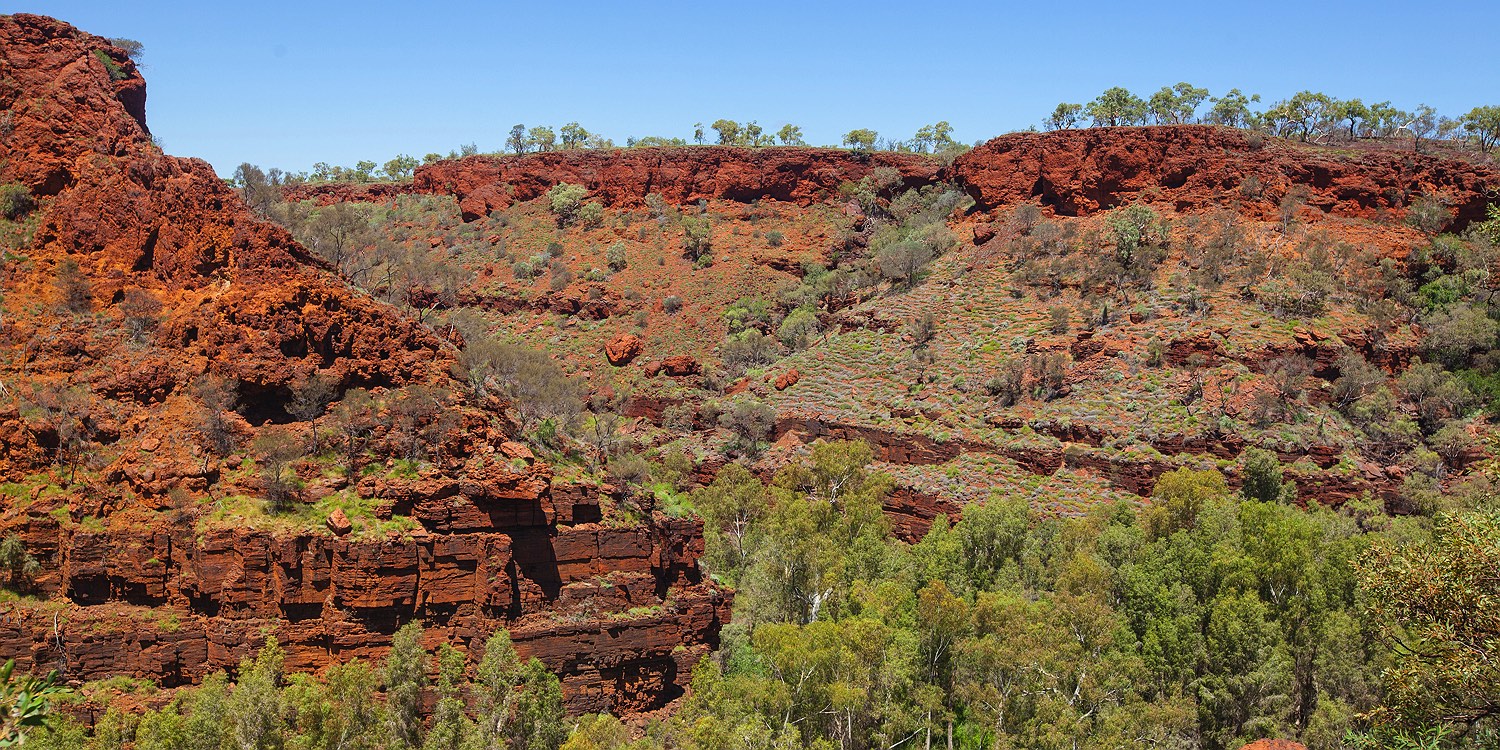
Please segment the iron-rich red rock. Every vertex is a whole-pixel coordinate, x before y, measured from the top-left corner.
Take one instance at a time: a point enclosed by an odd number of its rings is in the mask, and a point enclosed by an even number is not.
[[[844,182],[857,182],[878,168],[896,169],[909,186],[929,183],[937,177],[941,164],[931,156],[889,153],[864,155],[836,149],[796,148],[749,149],[711,146],[703,147],[557,151],[510,157],[475,156],[418,167],[413,183],[415,192],[456,196],[465,219],[474,219],[515,202],[535,199],[560,182],[585,185],[591,197],[610,207],[643,205],[647,193],[659,194],[668,204],[685,205],[704,199],[753,200],[763,198],[806,204],[833,196]]]
[[[628,364],[638,356],[644,350],[644,343],[639,337],[629,334],[620,334],[605,344],[605,350],[606,358],[612,365],[621,366]]]
[[[0,345],[29,355],[0,358],[0,383],[55,384],[110,402],[90,415],[90,429],[114,445],[109,463],[60,494],[34,494],[24,510],[0,506],[0,532],[17,534],[42,565],[36,584],[47,605],[14,605],[0,621],[0,658],[16,657],[24,668],[65,665],[68,681],[127,675],[178,687],[235,664],[273,633],[286,649],[289,670],[318,670],[332,662],[383,656],[396,622],[423,619],[430,639],[453,642],[475,658],[491,632],[508,627],[522,656],[538,656],[560,674],[570,709],[630,713],[656,709],[679,693],[728,616],[729,597],[698,573],[702,527],[665,516],[626,526],[599,526],[598,497],[565,486],[554,489],[551,468],[511,439],[513,419],[505,403],[472,395],[453,376],[454,345],[388,306],[348,288],[328,267],[279,228],[258,220],[205,162],[162,155],[144,125],[145,85],[131,60],[107,41],[41,15],[0,15],[0,108],[7,110],[9,135],[0,141],[0,182],[25,184],[40,200],[26,267],[1,278],[7,299],[31,299],[42,313],[6,315]],[[195,529],[198,499],[242,459],[205,456],[197,442],[195,386],[210,372],[230,385],[241,408],[223,414],[234,437],[304,429],[283,409],[293,389],[315,372],[330,379],[340,400],[354,387],[367,388],[388,407],[417,392],[441,405],[431,438],[444,448],[417,476],[379,470],[347,487],[376,503],[376,517],[408,516],[415,523],[404,534],[366,535],[340,510],[323,527],[271,532],[218,523]],[[53,464],[56,432],[5,399],[0,404],[0,478],[24,478]],[[125,346],[116,306],[127,290],[142,290],[162,304],[150,340]],[[62,316],[50,312],[56,269],[71,259],[93,291],[92,315]],[[388,419],[367,435],[374,467],[397,456]],[[363,200],[401,192],[399,185],[352,189]],[[99,526],[77,524],[85,514],[99,518]],[[308,489],[336,491],[322,478]]]
[[[959,156],[942,175],[964,187],[982,210],[1036,201],[1063,216],[1085,215],[1138,200],[1172,205],[1179,211],[1235,204],[1250,215],[1272,219],[1282,198],[1294,184],[1309,187],[1308,205],[1331,214],[1374,219],[1383,209],[1399,216],[1418,195],[1443,194],[1455,210],[1454,229],[1481,218],[1500,182],[1500,171],[1459,161],[1386,149],[1349,154],[1267,139],[1231,128],[1188,125],[1167,127],[1094,128],[1050,133],[1021,133],[998,137]]]

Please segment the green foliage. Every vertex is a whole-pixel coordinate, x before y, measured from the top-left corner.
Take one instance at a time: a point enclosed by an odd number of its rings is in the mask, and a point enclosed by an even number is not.
[[[1462,121],[1463,127],[1478,144],[1483,153],[1488,153],[1500,138],[1500,106],[1490,105],[1475,108],[1463,116]]]
[[[877,141],[878,135],[875,131],[867,129],[854,129],[843,135],[842,144],[855,151],[866,152],[873,150]]]
[[[1164,248],[1167,242],[1168,228],[1164,220],[1151,208],[1142,204],[1133,204],[1112,212],[1105,218],[1105,224],[1114,241],[1114,270],[1117,275],[1138,281],[1146,281],[1164,257]]]
[[[591,714],[579,717],[573,730],[565,743],[561,746],[563,750],[659,750],[663,745],[647,736],[633,741],[631,728],[610,714]]]
[[[587,190],[584,186],[566,183],[559,183],[548,191],[547,195],[549,208],[556,216],[559,227],[565,227],[575,222],[579,217],[580,210],[583,205],[583,199],[587,194]]]
[[[816,311],[809,307],[803,306],[795,309],[786,316],[777,330],[777,337],[788,349],[799,350],[807,346],[820,331],[821,327]]]
[[[1152,537],[1166,536],[1180,530],[1190,530],[1197,522],[1202,510],[1210,501],[1221,498],[1229,494],[1227,483],[1218,471],[1199,471],[1183,468],[1163,474],[1157,481],[1152,494],[1154,503],[1152,509],[1142,520]]]
[[[963,146],[952,138],[953,127],[946,121],[940,121],[933,124],[922,126],[907,143],[909,149],[918,153],[940,153],[950,151],[962,150]]]
[[[726,308],[722,315],[727,326],[729,334],[737,334],[751,327],[767,327],[771,325],[773,312],[770,302],[762,298],[750,297],[742,297]]]
[[[19,221],[35,208],[35,201],[28,186],[17,183],[0,184],[0,216],[9,221]]]
[[[711,124],[710,128],[717,132],[718,136],[718,143],[721,145],[735,145],[739,142],[740,124],[732,120],[720,119]]]
[[[532,658],[520,669],[519,680],[520,693],[516,700],[509,729],[510,747],[516,750],[557,750],[567,735],[560,683],[557,677],[536,658]]]
[[[112,81],[120,81],[128,78],[130,74],[125,68],[113,59],[110,54],[102,50],[95,50],[93,54],[96,59],[104,66]]]
[[[791,124],[786,124],[777,132],[777,137],[782,146],[806,146],[807,144],[803,137],[803,133],[801,127]]]
[[[144,45],[140,42],[136,40],[127,38],[109,38],[109,43],[118,48],[129,58],[134,61],[139,61],[139,58],[143,55]]]
[[[161,750],[494,750],[498,748],[556,750],[567,735],[560,680],[535,658],[522,665],[503,629],[490,636],[472,681],[465,677],[465,655],[446,643],[438,647],[430,670],[420,627],[412,623],[398,630],[383,668],[376,670],[360,660],[331,666],[320,676],[283,674],[283,652],[272,638],[255,657],[242,660],[234,686],[221,671],[208,676],[198,687],[178,689],[168,704],[136,715],[112,707],[87,739],[82,728],[64,719],[30,733],[26,747]],[[10,679],[10,666],[0,670],[6,690],[0,696],[18,709],[1,728],[9,732],[16,719],[24,719],[23,729],[40,728],[46,704],[66,692],[34,678]],[[430,688],[437,699],[430,723],[424,728],[422,694]],[[435,683],[426,679],[435,670]],[[0,741],[1,748],[15,743]]]
[[[698,216],[684,215],[681,219],[681,224],[683,231],[683,247],[687,257],[692,260],[699,261],[708,256],[712,248],[712,235],[710,222],[707,216]]]
[[[422,644],[423,630],[418,622],[412,621],[397,630],[392,640],[392,645],[380,678],[386,694],[386,734],[390,741],[400,747],[421,747],[421,695],[425,682],[426,652]]]
[[[623,242],[616,242],[609,247],[606,252],[606,263],[611,272],[618,272],[624,270],[628,265],[625,246]]]
[[[775,360],[778,354],[776,340],[752,328],[731,335],[720,345],[719,354],[725,368],[731,375],[739,375],[750,369],[765,365]]]
[[[718,424],[732,434],[731,447],[747,454],[758,454],[764,447],[764,440],[770,433],[775,424],[776,414],[774,408],[762,402],[748,398],[738,398],[718,416]],[[759,336],[758,332],[748,332]]]
[[[604,213],[602,205],[595,201],[590,201],[583,204],[577,211],[577,221],[582,225],[589,228],[596,228],[602,225]]]
[[[1500,334],[1500,324],[1488,315],[1483,307],[1455,302],[1428,315],[1423,322],[1427,333],[1423,341],[1424,348],[1437,360],[1452,368],[1458,368],[1468,361],[1470,355],[1474,352],[1493,349]]]
[[[415,169],[420,164],[415,158],[405,154],[401,154],[388,161],[383,165],[382,170],[388,179],[401,181],[410,179]]]
[[[1419,731],[1436,727],[1471,730],[1479,726],[1495,732],[1496,700],[1500,690],[1500,582],[1493,573],[1500,568],[1500,512],[1489,511],[1442,517],[1433,532],[1430,544],[1377,543],[1360,562],[1359,584],[1367,592],[1366,605],[1380,632],[1394,645],[1395,663],[1384,677],[1390,695],[1377,717],[1397,730]]]
[[[22,539],[17,534],[7,534],[0,543],[0,570],[6,577],[5,586],[13,591],[21,592],[29,590],[36,575],[40,570],[40,563],[27,549]]]
[[[543,352],[532,348],[499,340],[479,329],[465,333],[466,344],[456,364],[456,373],[465,380],[473,392],[478,396],[503,395],[510,399],[524,426],[531,430],[545,420],[571,422],[582,409],[582,386],[577,380],[568,376],[557,362]]]
[[[1207,89],[1195,87],[1185,81],[1170,87],[1164,87],[1150,97],[1146,105],[1148,114],[1156,124],[1181,124],[1194,122],[1198,106],[1210,96]]]
[[[287,701],[297,720],[289,729],[289,747],[329,750],[348,748],[352,750],[376,750],[384,745],[383,727],[384,709],[374,698],[380,677],[366,662],[354,661],[329,667],[320,682],[307,675],[293,675],[286,691]],[[193,698],[202,702],[201,689]],[[201,707],[194,710],[194,715],[204,711]]]
[[[1423,195],[1413,201],[1408,210],[1406,220],[1409,225],[1430,236],[1437,235],[1453,218],[1452,213],[1439,197],[1428,195]]]
[[[1075,128],[1079,123],[1083,108],[1080,103],[1059,103],[1043,124],[1047,130],[1067,130]]]
[[[7,660],[0,668],[0,748],[22,746],[30,735],[49,724],[53,703],[68,693],[68,689],[55,684],[57,675],[53,673],[44,678],[27,675],[16,674],[15,660]]]
[[[1294,486],[1283,482],[1283,473],[1280,459],[1272,452],[1260,449],[1249,449],[1243,455],[1243,481],[1240,492],[1246,499],[1264,502],[1290,502]]]
[[[475,725],[465,714],[466,708],[463,696],[465,661],[464,655],[445,642],[439,648],[436,658],[439,678],[436,690],[438,701],[430,726],[422,745],[422,750],[462,750],[476,735]]]
[[[1111,126],[1136,125],[1144,123],[1147,115],[1146,103],[1123,87],[1112,87],[1084,106],[1083,113],[1091,119],[1095,126]]]
[[[227,725],[227,742],[243,750],[279,750],[285,746],[286,720],[286,699],[281,689],[283,679],[284,653],[274,638],[268,638],[264,646],[254,658],[246,657],[239,665],[237,685],[224,703],[223,715]]]
[[[694,675],[694,693],[667,731],[685,747],[707,747],[733,736],[750,746],[885,746],[944,742],[950,731],[962,747],[1102,747],[1156,745],[1231,748],[1263,736],[1327,737],[1331,747],[1378,701],[1379,645],[1355,623],[1353,560],[1364,545],[1346,520],[1330,512],[1235,498],[1217,471],[1170,472],[1157,483],[1161,522],[1122,506],[1105,506],[1083,519],[1041,519],[1021,499],[969,504],[957,525],[940,518],[918,545],[891,541],[880,507],[892,484],[866,468],[872,454],[866,445],[816,444],[809,465],[786,468],[767,486],[733,465],[692,498],[705,517],[709,569],[737,587],[735,624],[725,630],[720,659],[705,662]]]

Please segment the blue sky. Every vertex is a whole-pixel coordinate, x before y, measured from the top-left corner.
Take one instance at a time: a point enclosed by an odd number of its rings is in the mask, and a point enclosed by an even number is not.
[[[499,150],[511,124],[560,124],[573,120],[616,140],[649,135],[690,137],[694,122],[754,119],[769,130],[796,122],[812,144],[833,144],[849,129],[865,127],[902,139],[924,124],[947,119],[960,140],[975,141],[1035,124],[1059,101],[1085,101],[1111,85],[1124,85],[1143,95],[1183,79],[1219,94],[1233,86],[1273,101],[1305,88],[1408,107],[1424,102],[1454,116],[1480,104],[1500,104],[1500,78],[1491,34],[1500,26],[1500,2],[1464,0],[1426,6],[1404,2],[1132,2],[922,3],[714,2],[429,3],[339,2],[173,3],[47,0],[16,9],[56,16],[92,33],[143,41],[149,124],[170,154],[204,157],[225,175],[242,161],[301,170],[320,160],[338,164],[451,150],[464,142]]]

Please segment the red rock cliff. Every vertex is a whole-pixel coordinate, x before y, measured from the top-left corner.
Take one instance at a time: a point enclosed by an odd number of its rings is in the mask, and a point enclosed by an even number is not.
[[[0,182],[24,184],[38,200],[18,251],[27,260],[0,268],[5,309],[0,335],[0,477],[25,489],[0,495],[0,533],[17,533],[42,564],[34,602],[9,604],[0,615],[0,655],[85,680],[123,674],[180,686],[234,664],[272,632],[288,647],[288,663],[301,670],[383,653],[396,626],[415,617],[425,621],[429,639],[473,648],[499,627],[510,627],[522,656],[537,655],[562,675],[570,706],[577,710],[649,711],[681,693],[693,664],[714,644],[729,603],[721,591],[699,578],[700,529],[694,523],[657,516],[634,524],[599,525],[601,488],[554,485],[548,466],[504,450],[512,423],[505,404],[475,400],[450,374],[455,353],[449,344],[395,310],[349,288],[280,228],[256,220],[204,161],[162,155],[144,123],[145,86],[132,62],[109,42],[49,18],[19,14],[0,18]],[[221,499],[257,491],[252,481],[234,478],[243,453],[221,461],[201,447],[194,385],[210,374],[230,384],[242,407],[224,415],[240,438],[296,426],[286,407],[293,385],[315,373],[332,381],[336,399],[352,388],[369,388],[390,403],[418,394],[438,405],[422,427],[440,448],[416,477],[377,472],[351,487],[313,476],[309,499],[349,490],[381,518],[410,517],[404,533],[339,535],[292,521],[238,528],[232,515],[213,517]],[[367,435],[374,465],[394,457],[396,433],[387,425]],[[61,280],[74,263],[83,302],[63,305]],[[75,460],[65,447],[81,432],[88,452]],[[51,468],[65,459],[77,465],[65,474]]]
[[[878,167],[895,168],[909,185],[927,184],[937,177],[940,165],[936,159],[922,155],[883,153],[864,155],[836,149],[798,148],[749,149],[724,147],[557,151],[512,157],[475,156],[418,167],[413,183],[415,192],[455,195],[467,221],[514,202],[535,199],[560,182],[585,185],[593,198],[609,206],[639,206],[650,193],[659,193],[668,204],[681,205],[704,199],[754,200],[760,198],[807,203],[836,195],[841,183],[860,180]]]
[[[1308,205],[1336,215],[1373,218],[1385,210],[1399,216],[1416,196],[1439,195],[1456,211],[1456,226],[1480,219],[1500,184],[1500,172],[1461,161],[1386,148],[1346,151],[1299,145],[1229,128],[1189,125],[1179,126],[1098,128],[1047,133],[1020,133],[996,138],[960,156],[943,175],[966,188],[982,210],[1037,200],[1062,215],[1085,215],[1137,200],[1172,204],[1177,210],[1234,205],[1253,215],[1273,217],[1278,203],[1293,185],[1308,186]]]

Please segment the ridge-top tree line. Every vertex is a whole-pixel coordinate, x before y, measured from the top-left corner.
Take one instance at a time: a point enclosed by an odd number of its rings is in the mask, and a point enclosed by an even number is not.
[[[720,119],[707,126],[696,122],[691,142],[681,137],[653,136],[627,138],[624,148],[683,147],[691,145],[719,145],[752,148],[809,146],[799,125],[787,123],[772,134],[753,120],[743,124],[732,120]],[[360,160],[351,168],[318,161],[308,172],[275,171],[279,184],[310,182],[352,182],[361,183],[410,180],[417,166],[447,159],[455,159],[481,154],[476,144],[468,143],[445,154],[428,153],[420,160],[406,154],[400,154],[383,164],[370,160]],[[560,127],[515,125],[507,133],[502,154],[520,155],[532,153],[589,149],[602,150],[619,148],[613,140],[591,132],[574,121]],[[855,151],[885,151],[925,154],[955,154],[968,147],[952,137],[953,128],[946,120],[920,127],[910,138],[902,140],[884,138],[876,131],[864,128],[853,129],[841,137],[840,145]],[[238,187],[244,186],[233,178],[232,182]]]
[[[1062,102],[1042,123],[1046,130],[1069,130],[1087,122],[1097,127],[1143,125],[1208,124],[1264,131],[1274,135],[1309,142],[1386,138],[1410,138],[1418,151],[1424,141],[1443,140],[1474,147],[1487,155],[1500,137],[1500,105],[1479,106],[1456,118],[1441,114],[1424,103],[1409,111],[1394,107],[1389,100],[1368,104],[1359,98],[1343,99],[1306,89],[1257,111],[1252,105],[1261,102],[1258,94],[1247,95],[1235,88],[1219,97],[1211,97],[1208,89],[1183,82],[1164,87],[1145,99],[1122,87],[1111,87],[1086,104]]]
[[[1408,111],[1384,101],[1367,104],[1360,98],[1343,99],[1307,89],[1259,110],[1260,96],[1235,88],[1216,98],[1207,90],[1182,81],[1143,98],[1122,87],[1112,87],[1086,103],[1059,103],[1042,122],[1043,130],[1054,131],[1085,127],[1208,124],[1258,131],[1311,143],[1381,139],[1410,139],[1415,151],[1432,141],[1444,141],[1489,155],[1500,140],[1500,105],[1476,106],[1460,117],[1450,117],[1423,103]],[[694,123],[691,139],[671,136],[627,137],[624,148],[720,145],[754,148],[810,146],[801,127],[788,122],[772,133],[754,120],[743,123],[722,118],[708,124]],[[417,165],[480,154],[472,142],[446,154],[428,153],[420,160],[403,153],[382,164],[365,159],[348,168],[318,161],[308,173],[283,173],[289,182],[348,181],[352,182],[401,181],[410,179]],[[891,139],[869,128],[857,128],[844,133],[838,145],[852,150],[953,155],[968,147],[953,137],[953,127],[946,120],[920,127],[909,139]],[[562,150],[618,148],[613,140],[588,130],[575,121],[558,127],[514,125],[507,134],[503,152],[516,155]]]

